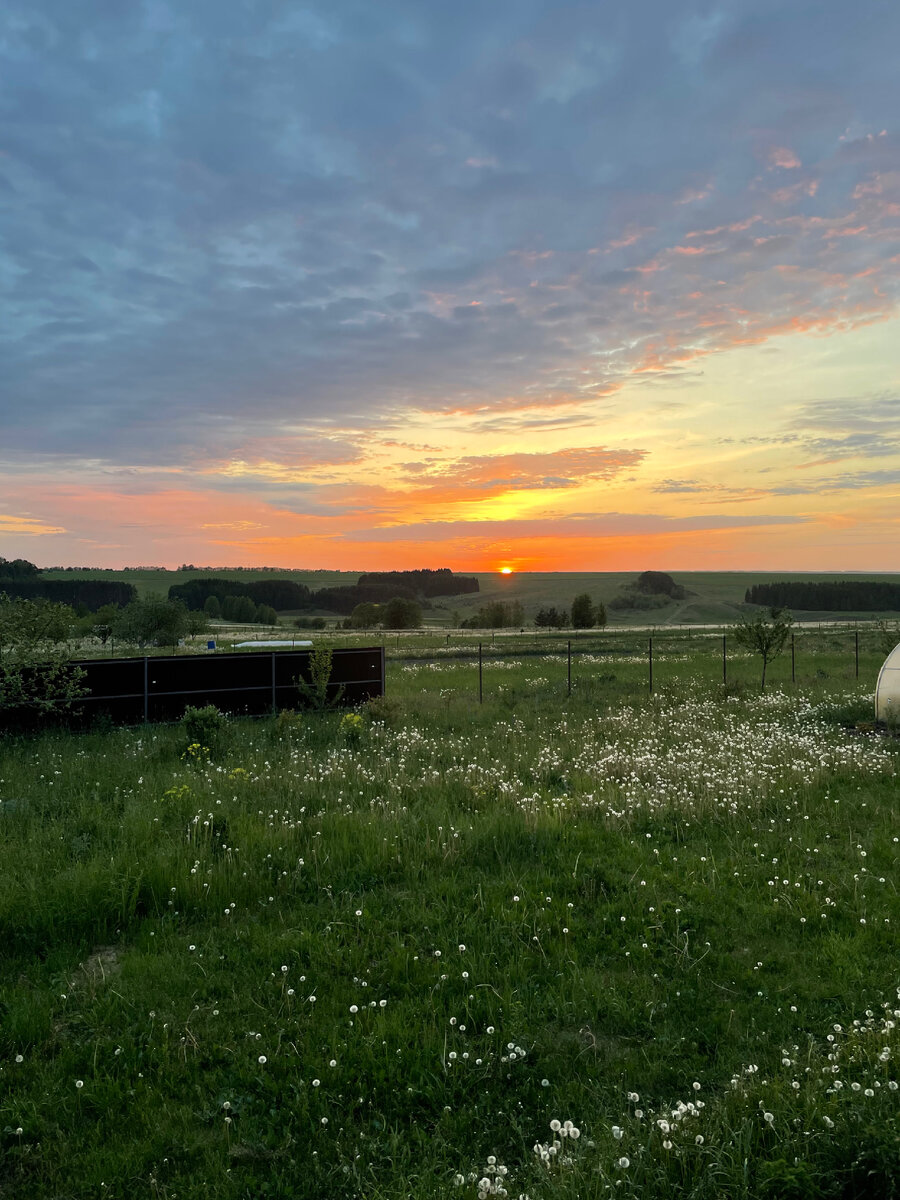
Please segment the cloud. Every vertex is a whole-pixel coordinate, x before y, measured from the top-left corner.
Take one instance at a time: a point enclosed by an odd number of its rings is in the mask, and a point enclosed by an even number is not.
[[[759,347],[833,339],[835,364],[848,337],[897,316],[900,291],[900,133],[894,128],[900,7],[886,5],[873,25],[838,0],[822,0],[814,23],[792,8],[735,0],[714,7],[657,0],[615,8],[570,0],[440,6],[388,0],[373,9],[315,0],[289,12],[278,2],[114,5],[102,0],[46,5],[10,0],[0,18],[0,67],[3,77],[0,201],[3,211],[0,419],[9,510],[61,480],[97,495],[199,494],[190,517],[204,527],[270,520],[266,506],[315,522],[369,522],[483,500],[614,484],[643,486],[651,466],[681,503],[743,502],[768,493],[743,476],[729,492],[687,490],[705,466],[669,465],[648,437],[664,391],[686,423],[696,398],[709,394],[712,359],[732,351],[759,365]],[[864,398],[850,397],[847,414],[797,406],[786,429],[781,411],[758,405],[754,434],[808,464],[802,481],[794,459],[779,484],[803,488],[830,462],[852,460],[846,478],[892,470],[900,422],[866,416]],[[725,418],[705,407],[690,435],[713,453]],[[426,465],[403,476],[390,442],[437,446],[408,452]],[[84,504],[87,544],[104,545],[103,513]],[[871,392],[895,382],[886,364],[860,363]],[[69,512],[27,501],[54,528],[70,525]],[[128,519],[143,529],[137,499]],[[161,530],[172,514],[160,499]]]
[[[763,14],[747,0],[706,18],[656,0],[616,16],[574,3],[484,7],[465,0],[451,12],[389,1],[371,21],[357,21],[350,6],[312,3],[296,21],[273,4],[192,12],[162,3],[115,14],[100,0],[44,9],[14,0],[2,29],[7,111],[0,175],[7,187],[9,317],[4,327],[4,440],[15,454],[101,455],[114,462],[174,463],[191,447],[213,442],[213,456],[243,458],[241,444],[261,422],[274,433],[358,421],[373,426],[402,412],[549,403],[584,398],[575,381],[602,356],[601,395],[621,386],[650,362],[655,370],[788,331],[843,329],[895,310],[897,292],[887,195],[865,190],[866,181],[897,172],[897,136],[878,122],[896,93],[889,47],[900,32],[898,12],[883,13],[877,40],[835,0],[814,27],[788,10]],[[813,163],[816,176],[773,200],[754,192],[760,143],[774,168],[795,173]],[[786,242],[772,241],[786,210],[803,219]],[[806,62],[828,79],[840,63],[840,85],[809,84]],[[698,220],[717,237],[696,252]],[[835,129],[860,130],[836,144]]]
[[[771,148],[767,157],[770,168],[793,169],[801,168],[802,164],[799,158],[793,151],[786,147],[781,146]]]
[[[574,488],[590,482],[609,481],[625,470],[637,465],[647,456],[644,450],[625,450],[600,447],[581,447],[541,453],[521,453],[487,456],[467,456],[451,461],[434,460],[427,463],[408,463],[403,466],[403,478],[426,493],[432,489],[440,492],[442,499],[466,500],[513,491],[530,491]]]
[[[41,519],[0,513],[0,534],[7,534],[31,536],[43,536],[61,534],[66,532],[65,528],[49,524]]]
[[[374,542],[424,541],[437,543],[462,538],[480,538],[523,540],[538,538],[633,538],[664,534],[747,528],[751,527],[802,524],[808,519],[802,516],[778,514],[734,515],[702,515],[687,517],[612,512],[526,519],[479,521],[428,522],[353,530],[352,538]]]
[[[893,395],[842,398],[809,402],[800,406],[787,427],[798,432],[800,443],[807,454],[814,456],[809,466],[856,458],[880,459],[900,454],[900,397]]]
[[[762,501],[777,497],[812,495],[818,496],[834,494],[846,491],[868,491],[900,485],[900,467],[849,472],[821,477],[812,482],[792,481],[768,486],[734,487],[718,483],[706,483],[696,480],[665,479],[650,489],[657,494],[696,495],[711,498],[714,503]]]

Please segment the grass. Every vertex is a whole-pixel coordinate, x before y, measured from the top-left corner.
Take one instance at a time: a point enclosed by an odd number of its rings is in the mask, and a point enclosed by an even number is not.
[[[0,1193],[13,1197],[415,1197],[498,1195],[552,1197],[892,1197],[900,1175],[897,1110],[897,740],[855,728],[869,721],[876,655],[862,658],[860,683],[844,646],[819,645],[791,687],[788,660],[764,697],[757,693],[755,661],[735,658],[728,689],[721,688],[720,663],[699,638],[661,655],[655,695],[646,694],[645,661],[578,659],[572,696],[559,652],[487,661],[484,704],[478,706],[474,662],[392,660],[387,695],[353,719],[341,712],[230,722],[209,747],[189,747],[178,725],[72,736],[57,733],[0,742],[0,826],[6,865],[0,880]]]

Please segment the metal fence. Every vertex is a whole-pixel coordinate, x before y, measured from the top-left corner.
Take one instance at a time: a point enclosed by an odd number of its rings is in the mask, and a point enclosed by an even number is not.
[[[420,636],[419,646],[411,636],[401,649],[400,639],[385,642],[391,660],[401,664],[473,664],[472,687],[480,702],[487,696],[484,669],[513,660],[539,659],[560,664],[564,670],[564,686],[570,695],[576,683],[616,681],[610,671],[626,665],[632,687],[652,693],[661,685],[665,689],[671,661],[690,660],[721,685],[760,686],[761,657],[741,647],[728,632],[705,628],[657,628],[652,631],[623,628],[603,631],[544,633],[475,633],[464,640],[458,635],[447,635],[444,645],[424,645],[428,634]],[[781,654],[768,662],[767,681],[773,683],[827,677],[821,665],[823,655],[829,656],[828,670],[836,670],[858,680],[861,676],[861,654],[865,671],[871,671],[873,654],[879,663],[884,656],[883,631],[876,627],[862,629],[840,625],[819,623],[815,626],[801,626],[787,638]]]
[[[300,685],[312,686],[311,649],[166,657],[157,656],[84,660],[71,664],[82,670],[85,694],[73,703],[71,715],[75,722],[88,724],[101,717],[120,724],[180,719],[187,707],[213,704],[223,711],[238,715],[271,713],[282,708],[301,708],[308,702]],[[351,705],[384,694],[385,667],[383,647],[334,648],[326,694],[329,703]],[[21,723],[22,714],[11,714]]]

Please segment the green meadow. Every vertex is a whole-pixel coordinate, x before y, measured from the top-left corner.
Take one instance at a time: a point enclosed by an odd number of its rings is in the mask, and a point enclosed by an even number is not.
[[[0,741],[0,1196],[88,1200],[298,1197],[370,1200],[511,1198],[887,1198],[899,1194],[897,931],[900,740],[872,724],[872,691],[882,652],[864,640],[858,678],[849,635],[805,636],[792,683],[789,654],[778,660],[761,695],[756,659],[732,655],[725,686],[716,638],[673,634],[655,644],[654,691],[649,693],[645,639],[576,642],[570,693],[566,639],[521,639],[484,652],[480,704],[474,643],[435,638],[427,657],[402,648],[389,658],[386,696],[355,711],[293,712],[188,732],[179,724],[69,734],[60,730]]]

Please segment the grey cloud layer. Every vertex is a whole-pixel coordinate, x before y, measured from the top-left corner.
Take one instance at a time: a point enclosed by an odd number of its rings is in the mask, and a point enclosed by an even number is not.
[[[862,318],[895,303],[898,238],[890,206],[900,200],[900,142],[886,124],[899,110],[894,48],[900,39],[900,7],[876,0],[854,8],[839,0],[594,5],[517,0],[512,4],[333,1],[296,10],[275,1],[111,4],[101,0],[13,0],[0,19],[0,199],[3,209],[0,415],[6,452],[103,454],[130,463],[179,463],[191,447],[227,456],[259,423],[321,426],[354,418],[389,424],[405,409],[515,408],[523,396],[542,406],[574,395],[603,396],[636,368],[661,369],[740,339],[753,341],[783,326]]]

